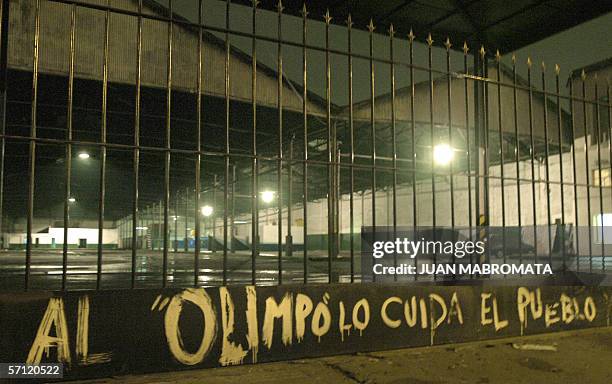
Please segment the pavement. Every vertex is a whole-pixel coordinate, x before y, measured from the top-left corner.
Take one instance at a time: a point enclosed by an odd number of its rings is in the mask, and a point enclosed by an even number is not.
[[[299,384],[304,383],[400,383],[413,384],[475,383],[479,384],[496,383],[520,384],[535,383],[569,383],[612,384],[612,327],[608,327],[524,337],[510,338],[458,344],[347,355],[252,365],[151,374],[120,376],[103,379],[71,382],[85,384],[167,384],[171,383],[182,384],[202,383],[211,384],[227,384],[239,382],[258,384],[283,383]]]
[[[227,284],[252,284],[252,261],[250,251],[229,252],[224,263],[223,252],[201,251],[199,263],[198,286],[217,286],[223,284],[223,270],[225,266]],[[30,281],[30,289],[39,290],[61,290],[63,266],[62,249],[34,249],[31,256]],[[98,262],[97,249],[70,249],[67,255],[66,289],[71,290],[96,289]],[[104,250],[101,260],[101,289],[123,289],[131,287],[132,255],[130,250]],[[163,267],[163,253],[158,250],[138,249],[136,255],[135,288],[158,288],[162,286]],[[0,254],[0,291],[20,291],[24,289],[25,260],[25,251],[3,250]],[[187,252],[169,250],[167,262],[167,287],[179,287],[192,286],[194,281],[194,250]],[[255,277],[257,285],[278,285],[278,253],[261,251],[256,261]],[[308,282],[313,283],[326,283],[329,279],[329,275],[326,251],[309,251],[307,260],[308,268]],[[291,257],[283,255],[283,283],[288,284],[293,283],[302,284],[304,275],[304,261],[302,252],[295,252]],[[350,254],[345,252],[332,260],[331,271],[332,280],[339,282],[351,282]],[[603,269],[612,271],[612,257],[590,259],[585,257],[580,260],[580,266],[574,270],[599,272]],[[354,264],[356,282],[361,279],[360,252],[356,252]],[[604,285],[612,285],[612,273],[607,272],[606,282],[597,282]],[[422,281],[431,280],[429,275],[418,279]],[[428,262],[422,256],[418,263]],[[508,262],[519,263],[516,257]]]
[[[37,249],[32,251],[30,275],[30,288],[37,290],[61,290],[62,270],[62,249]],[[67,255],[67,290],[96,289],[98,256],[96,249],[70,249]],[[101,289],[123,289],[131,287],[132,256],[130,250],[104,250],[101,262]],[[136,256],[135,284],[137,288],[158,288],[162,286],[162,268],[163,252],[158,250],[138,249]],[[24,290],[25,251],[12,251],[0,251],[0,291]],[[193,286],[194,276],[194,251],[186,252],[169,250],[167,263],[168,287],[178,287]],[[251,269],[251,253],[248,251],[228,252],[225,264],[227,271],[227,284],[250,284],[252,276]],[[222,285],[223,279],[223,252],[202,251],[200,255],[199,285],[204,286]],[[256,280],[258,285],[276,285],[278,277],[278,253],[261,251],[256,261]],[[309,252],[308,267],[308,279],[311,283],[328,281],[327,257],[323,257],[324,251]],[[288,283],[303,283],[303,255],[297,252],[291,257],[283,257],[283,282]],[[333,272],[340,282],[350,282],[350,263],[348,258],[344,257],[333,260]],[[360,266],[356,262],[357,272]]]

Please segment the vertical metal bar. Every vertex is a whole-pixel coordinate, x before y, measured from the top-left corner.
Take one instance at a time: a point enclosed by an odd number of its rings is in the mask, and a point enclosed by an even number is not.
[[[142,0],[138,0],[138,7],[136,67],[136,89],[135,104],[134,127],[134,134],[133,141],[134,145],[133,154],[133,166],[132,175],[133,179],[132,212],[131,266],[131,288],[135,288],[136,284],[136,270],[137,246],[137,230],[136,230],[139,213],[139,174],[140,148],[140,124],[141,102],[141,74],[142,52]]]
[[[483,195],[484,213],[485,219],[483,224],[484,226],[483,230],[486,238],[488,238],[490,231],[490,165],[489,126],[489,82],[483,82],[483,110],[482,108],[484,126],[483,124],[482,134],[484,142],[484,152],[483,161],[484,165],[483,170]],[[485,53],[484,46],[481,46],[480,53],[482,67],[481,71],[483,78],[488,78],[488,59]],[[486,247],[486,256],[489,261],[491,247]]]
[[[30,129],[29,152],[28,183],[27,223],[26,261],[25,270],[25,290],[29,289],[30,274],[31,268],[32,238],[34,202],[35,180],[36,141],[37,129],[37,106],[38,84],[38,68],[39,48],[40,26],[40,0],[36,0],[35,9],[35,28],[33,48],[33,64],[32,83],[31,106],[31,124]]]
[[[450,150],[454,152],[455,150],[453,143],[452,130],[452,83],[451,68],[450,49],[452,45],[448,36],[444,44],[446,49],[447,95],[448,130],[448,137]],[[453,159],[449,162],[450,200],[450,207],[451,227],[454,234],[455,225],[454,184]],[[456,261],[453,253],[452,258],[452,264],[454,265]],[[457,277],[454,273],[453,275],[453,280]]]
[[[560,69],[559,64],[555,64],[555,87],[557,110],[557,122],[558,134],[559,156],[560,186],[561,212],[561,238],[559,243],[561,247],[560,251],[562,256],[563,270],[564,272],[566,269],[566,251],[565,246],[566,242],[565,233],[565,191],[564,193],[565,183],[563,169],[563,135],[561,115],[560,80],[559,77]]]
[[[477,80],[473,81],[474,121],[474,133],[475,171],[474,182],[475,180],[475,210],[477,237],[481,241],[482,202],[481,203],[482,189],[482,179],[481,175],[482,163],[482,149],[481,151],[482,140],[481,133],[483,124],[482,120],[483,110],[481,100],[483,96],[481,82]],[[474,73],[475,76],[482,76],[479,52],[473,53]],[[476,263],[480,263],[481,255],[476,259]],[[470,279],[474,275],[470,273]]]
[[[231,214],[230,221],[231,219],[230,239],[231,251],[235,251],[234,241],[233,237],[236,233],[236,225],[235,221],[236,213],[236,195],[237,183],[236,172],[237,168],[234,163],[232,166],[232,187],[231,194],[232,198],[231,205]]]
[[[548,109],[547,102],[545,72],[546,68],[543,61],[541,66],[542,70],[541,77],[542,77],[543,103],[543,123],[545,147],[545,164],[546,184],[545,182],[546,190],[547,212],[548,247],[549,261],[552,265],[552,234],[551,229],[552,223],[550,197],[550,178],[549,155],[548,121]]]
[[[573,181],[574,203],[575,226],[576,256],[576,270],[580,272],[580,254],[579,231],[579,208],[578,189],[577,174],[576,151],[576,142],[575,119],[573,87],[573,78],[570,78],[569,85],[570,115],[571,113],[571,131],[572,135],[571,139],[572,151],[572,159]]]
[[[533,133],[533,91],[531,79],[531,71],[532,63],[531,58],[528,57],[527,61],[528,93],[528,108],[529,124],[530,146],[531,169],[532,207],[534,238],[534,262],[537,263],[538,259],[538,247],[537,224],[536,193],[535,154],[535,145]]]
[[[331,18],[327,9],[325,16],[325,61],[326,83],[326,116],[327,138],[327,198],[328,220],[328,256],[327,260],[328,278],[328,282],[332,283],[332,257],[334,257],[333,240],[334,232],[333,225],[334,227],[333,180],[333,172],[332,165],[334,161],[334,154],[333,142],[336,137],[332,137],[331,110],[331,68],[329,46],[329,30]]]
[[[251,181],[251,235],[252,239],[251,262],[251,284],[256,285],[256,260],[258,255],[259,241],[259,230],[258,177],[258,169],[259,171],[257,144],[257,54],[256,23],[256,17],[258,1],[252,0],[252,80],[252,87],[251,91],[252,95],[252,148]],[[226,26],[229,27],[229,0],[228,0],[226,11]],[[229,65],[229,52],[226,60],[226,72],[228,71]],[[229,51],[229,45],[228,36],[226,32],[226,49]]]
[[[599,96],[597,76],[596,74],[594,78],[594,83],[595,119],[594,124],[596,129],[597,139],[597,156],[599,180],[599,194],[601,229],[600,228],[601,243],[602,271],[605,264],[605,244],[604,240],[603,213],[604,215],[603,206],[603,190],[601,173],[602,169],[601,154],[601,147],[600,142],[602,139],[600,132],[600,119],[599,112],[600,114]]]
[[[341,222],[340,218],[341,216],[341,207],[340,192],[341,180],[340,176],[341,172],[341,157],[342,155],[340,146],[337,139],[335,141],[336,152],[335,163],[335,174],[334,181],[335,185],[334,192],[335,196],[334,213],[334,241],[334,251],[335,257],[339,257],[339,255],[341,248],[341,238],[340,234]],[[336,133],[337,121],[334,124],[334,133],[335,137],[337,137]],[[337,272],[338,280],[340,272]]]
[[[211,216],[212,226],[211,224],[212,234],[209,238],[209,248],[212,252],[216,252],[216,219],[217,213],[216,215],[217,205],[217,195],[218,175],[214,173],[213,178],[212,194],[213,206],[213,213]]]
[[[69,67],[68,90],[68,97],[66,133],[66,138],[67,142],[65,146],[65,181],[63,235],[62,260],[62,290],[66,290],[67,284],[68,248],[68,233],[69,223],[71,186],[72,158],[72,147],[73,109],[73,95],[74,73],[75,40],[76,20],[76,6],[74,3],[71,7],[70,42]]]
[[[416,160],[417,162],[415,119],[415,90],[414,67],[414,42],[415,36],[411,28],[408,36],[409,42],[409,60],[410,68],[409,66],[410,82],[410,101],[411,141],[412,173],[412,203],[413,225],[413,240],[416,241],[418,220],[417,212],[417,190],[416,183],[417,179],[416,175],[417,169]],[[414,266],[416,269],[418,266],[418,259],[416,256],[413,260]],[[418,274],[414,274],[414,279],[418,280]]]
[[[610,84],[608,79],[606,90],[606,96],[608,103],[608,126],[609,124],[608,131],[608,140],[609,152],[610,156],[609,158],[611,163],[610,166],[610,172],[612,172],[612,101],[611,97]],[[610,181],[609,190],[611,194],[612,199],[612,174],[610,174]],[[603,268],[604,272],[606,268],[605,262]]]
[[[188,221],[188,217],[187,203],[189,200],[189,188],[185,188],[185,195],[183,199],[182,200],[183,216],[185,221],[184,220],[183,245],[183,249],[186,254],[189,250],[189,246]]]
[[[435,185],[435,179],[434,158],[433,151],[435,143],[434,142],[434,88],[432,66],[432,48],[433,40],[431,34],[429,34],[427,39],[428,51],[428,73],[429,99],[428,97],[429,105],[430,140],[430,152],[429,156],[430,160],[432,203],[432,227],[434,228],[433,233],[433,240],[436,241],[436,234],[435,230],[436,226],[436,208]],[[437,255],[434,251],[433,258],[433,263],[435,267],[437,263]],[[437,277],[434,273],[434,281]]]
[[[203,36],[202,22],[202,0],[198,0],[198,46],[197,53],[198,53],[196,94],[196,126],[197,130],[196,139],[197,140],[196,147],[195,182],[194,207],[194,233],[195,237],[194,264],[194,285],[196,288],[199,284],[200,256],[201,249],[200,236],[200,220],[201,214],[200,209],[201,179],[201,153],[202,149],[201,145],[202,133],[202,115],[201,111],[202,107],[202,55],[203,47],[202,40]]]
[[[464,79],[464,88],[465,110],[466,145],[467,149],[467,172],[468,194],[468,223],[470,236],[470,240],[472,240],[473,234],[472,232],[473,228],[473,223],[472,216],[473,212],[472,199],[472,178],[471,165],[472,161],[471,154],[470,134],[469,117],[469,95],[468,78],[467,76],[469,71],[468,66],[468,55],[469,49],[467,44],[464,40],[463,50],[464,56],[464,71],[466,75]],[[473,257],[471,253],[469,257],[470,262],[470,266],[473,262]]]
[[[163,232],[165,230],[163,216],[163,200],[159,200],[158,211],[158,237],[160,242],[160,246],[163,254],[163,248],[165,244],[165,240],[163,240],[163,236],[165,236]]]
[[[0,236],[1,242],[0,247],[4,248],[7,247],[6,240],[2,234],[4,233],[3,221],[4,215],[4,172],[5,156],[6,140],[4,135],[6,134],[6,114],[7,92],[8,70],[8,45],[9,23],[9,16],[10,6],[8,0],[2,0],[0,3],[0,66],[0,93],[2,98],[0,107],[2,108],[0,119],[1,128],[0,149]]]
[[[392,165],[393,169],[392,202],[393,228],[393,239],[397,239],[397,184],[398,180],[397,173],[397,153],[396,130],[396,89],[394,45],[393,45],[395,32],[392,23],[389,29],[390,45],[390,60],[391,64],[390,71],[391,99],[391,125],[392,147]],[[394,257],[393,262],[394,267],[397,267],[397,253],[394,252],[393,257]],[[397,281],[397,274],[394,274],[394,281]]]
[[[501,91],[501,84],[502,80],[501,75],[501,55],[497,49],[495,59],[496,59],[497,89],[497,102],[498,110],[497,112],[498,122],[499,141],[500,169],[501,199],[502,241],[503,263],[505,264],[507,259],[506,256],[506,218],[505,195],[505,180],[504,167],[505,163],[503,145],[504,145],[502,123],[502,112],[503,114]]]
[[[307,39],[307,17],[308,13],[304,2],[302,10],[302,67],[303,85],[302,104],[303,126],[303,178],[302,182],[303,186],[303,266],[303,281],[306,285],[308,281],[308,217],[307,213],[308,193],[308,187],[307,183],[308,179],[308,127],[307,104],[308,97],[307,86],[307,51],[306,47]]]
[[[278,232],[278,284],[282,285],[282,257],[283,253],[282,240],[282,178],[283,156],[283,91],[283,75],[282,38],[282,16],[283,6],[281,0],[279,0],[277,7],[278,14],[277,17],[278,24],[277,62],[277,104],[278,132],[277,163],[277,200],[278,218],[277,222]],[[291,209],[288,205],[287,210]]]
[[[107,0],[107,9],[105,15],[105,32],[103,66],[102,103],[101,129],[100,136],[100,141],[102,145],[100,149],[99,191],[98,199],[98,234],[97,259],[96,289],[101,289],[103,247],[103,235],[105,211],[105,201],[106,191],[105,187],[106,175],[106,147],[107,125],[107,109],[108,87],[108,66],[109,44],[110,12],[110,0]]]
[[[173,13],[172,0],[169,0],[169,12],[170,16],[168,24],[168,43],[167,70],[166,99],[165,133],[166,139],[164,173],[164,205],[163,209],[164,233],[164,245],[162,263],[162,287],[166,287],[167,283],[168,273],[167,269],[168,265],[169,237],[169,215],[170,193],[171,137],[171,115],[172,77],[173,21]]]
[[[178,222],[179,216],[178,207],[179,193],[178,191],[174,193],[174,207],[173,212],[174,232],[173,251],[175,256],[178,250]]]
[[[592,260],[593,256],[592,251],[592,226],[591,220],[592,220],[590,199],[591,201],[590,190],[591,185],[590,180],[589,146],[588,139],[589,133],[587,128],[586,107],[586,74],[583,69],[581,74],[582,86],[582,104],[584,136],[585,165],[586,169],[587,200],[587,216],[589,247],[589,272],[592,272]]]
[[[228,247],[228,216],[229,206],[228,202],[229,188],[230,166],[230,127],[231,123],[230,118],[230,46],[229,38],[230,20],[230,1],[228,0],[226,4],[226,23],[225,46],[225,127],[224,173],[224,190],[223,205],[224,209],[223,216],[223,285],[227,285],[227,269]]]
[[[372,229],[372,239],[376,239],[376,142],[375,111],[375,78],[373,38],[375,27],[372,19],[371,18],[368,26],[369,34],[369,47],[370,91],[370,120],[371,142],[371,194],[372,198],[371,201],[372,217],[371,221]],[[375,281],[375,275],[373,274],[373,281]]]
[[[522,213],[521,196],[520,154],[520,143],[518,123],[517,83],[516,60],[516,56],[512,53],[512,65],[513,87],[512,86],[513,94],[513,102],[515,145],[516,176],[517,198],[517,218],[519,237],[519,242],[518,246],[519,252],[519,264],[522,264],[522,259],[523,255],[522,250]]]
[[[290,140],[289,153],[288,181],[287,207],[287,230],[286,247],[287,256],[291,257],[293,254],[292,224],[293,199],[293,153],[294,147],[295,133]]]
[[[349,13],[347,20],[347,29],[348,53],[347,57],[348,63],[348,99],[349,105],[348,114],[350,150],[350,163],[349,186],[349,215],[350,237],[350,283],[354,282],[355,267],[354,236],[354,159],[355,161],[354,132],[353,101],[353,68],[352,45],[352,26],[353,24],[351,15]]]

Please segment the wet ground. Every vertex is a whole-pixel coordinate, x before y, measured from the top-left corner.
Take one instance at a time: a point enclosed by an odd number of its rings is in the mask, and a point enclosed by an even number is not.
[[[122,376],[78,382],[84,384],[113,384],[122,383],[131,384],[160,383],[193,384],[197,383],[218,384],[227,384],[239,382],[268,384],[273,383],[309,384],[313,383],[357,383],[430,384],[461,383],[478,384],[499,383],[503,384],[558,383],[612,384],[612,327],[597,329],[555,333],[536,336],[459,344],[347,355],[254,365],[154,374]],[[537,350],[526,350],[522,348],[533,348]]]
[[[34,250],[31,257],[31,265],[30,288],[35,289],[60,289],[62,277],[62,250]],[[98,258],[96,250],[70,250],[68,254],[67,277],[67,289],[92,289],[96,287]],[[131,286],[132,259],[130,250],[104,250],[101,265],[101,285],[102,289],[127,288]],[[137,288],[153,288],[162,286],[163,264],[163,252],[155,250],[137,250],[135,280]],[[2,251],[0,255],[0,290],[21,290],[24,284],[25,251]],[[168,255],[168,287],[179,287],[192,286],[194,281],[194,266],[195,258],[193,250],[189,252],[169,250]],[[223,281],[223,251],[213,252],[205,251],[200,254],[199,263],[199,286],[220,285]],[[228,253],[226,265],[226,275],[228,283],[237,284],[250,284],[252,276],[251,269],[252,263],[250,251]],[[256,261],[256,280],[259,285],[277,284],[278,274],[278,252],[261,252]],[[283,283],[303,282],[303,258],[300,253],[290,257],[282,257]],[[308,282],[328,282],[328,270],[327,259],[321,254],[309,253],[308,264]],[[350,281],[350,258],[342,257],[335,260],[333,264],[334,278],[341,281]]]
[[[62,249],[53,250],[33,250],[31,259],[30,289],[58,290],[62,288]],[[96,289],[98,257],[96,249],[72,249],[68,253],[66,289]],[[130,250],[104,250],[101,261],[101,289],[131,288],[132,259]],[[148,250],[138,249],[136,257],[135,287],[140,288],[158,288],[162,286],[163,264],[163,253],[158,250]],[[0,291],[24,290],[25,251],[0,251]],[[169,250],[167,265],[167,287],[179,287],[194,286],[194,251],[185,252]],[[204,251],[200,254],[199,263],[198,285],[205,286],[221,285],[223,281],[223,251]],[[226,264],[226,278],[228,284],[250,284],[252,277],[251,269],[252,263],[250,251],[228,252]],[[257,285],[278,285],[279,271],[278,252],[267,252],[261,251],[255,263]],[[324,283],[329,281],[328,260],[325,251],[308,251],[307,268],[308,283]],[[304,282],[304,261],[302,252],[294,252],[292,256],[282,256],[282,279],[284,284]],[[331,280],[335,282],[351,282],[351,258],[347,251],[332,260]],[[608,273],[607,284],[612,284],[612,257],[583,257],[580,261],[579,271],[601,271],[603,267]],[[361,266],[359,251],[355,250],[354,281],[361,281]],[[518,257],[508,256],[507,261],[516,264],[520,263]],[[431,276],[419,277],[422,281],[431,280]],[[419,257],[419,263],[432,262]],[[578,269],[574,260],[573,265],[569,265],[572,270]],[[539,262],[544,263],[548,261],[544,257]],[[451,261],[438,259],[439,263]],[[534,261],[523,260],[523,264]],[[493,262],[503,262],[494,258]]]

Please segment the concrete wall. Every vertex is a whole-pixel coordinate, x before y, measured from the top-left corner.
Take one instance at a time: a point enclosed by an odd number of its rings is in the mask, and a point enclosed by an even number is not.
[[[176,289],[140,289],[111,291],[39,292],[13,292],[0,295],[0,326],[4,336],[0,341],[0,360],[32,364],[60,362],[71,369],[64,369],[64,380],[158,371],[178,370],[257,363],[331,355],[522,336],[610,325],[611,287],[545,285],[546,281],[543,277],[534,288],[534,280],[527,279],[514,286],[454,286],[362,284],[317,284],[269,286],[240,286]]]
[[[32,223],[33,233],[35,233],[50,227],[63,228],[63,219],[61,216],[57,217],[37,217],[35,216]],[[6,218],[8,226],[3,228],[3,231],[17,233],[26,231],[27,225],[27,220],[25,217],[15,218]],[[91,219],[76,219],[70,218],[70,224],[71,228],[98,228],[98,219],[89,220]],[[104,228],[115,228],[115,222],[111,220],[105,220],[103,224]]]
[[[99,244],[98,235],[98,228],[68,228],[68,244],[71,246],[78,246],[81,239],[86,239],[87,247]],[[47,233],[32,233],[33,244],[43,247],[63,246],[64,235],[63,228],[49,228]],[[15,247],[25,246],[27,235],[24,233],[9,233],[4,235],[8,246]],[[118,233],[116,228],[111,229],[103,229],[102,239],[104,245],[112,245],[116,246],[118,243]]]

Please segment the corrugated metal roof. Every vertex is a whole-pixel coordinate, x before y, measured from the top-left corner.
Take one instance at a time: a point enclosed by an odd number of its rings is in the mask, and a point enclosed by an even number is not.
[[[306,2],[310,17],[321,19],[328,8],[332,18],[332,23],[346,26],[346,18],[350,12],[355,27],[365,29],[371,18],[380,31],[384,31],[392,23],[399,35],[406,35],[412,27],[419,40],[424,41],[430,31],[435,40],[442,41],[448,36],[454,41],[467,41],[470,46],[479,46],[483,43],[491,53],[498,49],[503,53],[510,52],[612,11],[612,1],[593,1],[567,0],[563,1],[521,0],[396,0],[375,1],[369,0],[310,0]],[[299,14],[304,2],[303,0],[283,0],[286,13]],[[262,1],[261,7],[275,10],[277,1]],[[251,5],[251,0],[233,0],[234,3]],[[457,44],[455,48],[459,49],[461,44]]]
[[[40,27],[39,71],[45,73],[67,75],[70,55],[70,5],[44,0],[41,4]],[[88,79],[102,79],[104,47],[105,14],[104,10],[78,6],[76,10],[75,76]],[[109,82],[134,84],[136,77],[136,57],[137,17],[111,11],[109,37]],[[141,74],[142,86],[166,88],[168,57],[168,22],[144,18],[142,26],[142,57]],[[25,47],[33,47],[35,12],[35,3],[27,0],[11,1],[9,48],[9,66],[16,69],[31,70],[33,62],[33,50]],[[174,25],[173,30],[172,75],[173,89],[195,92],[197,83],[198,47],[198,32],[183,25]],[[225,48],[223,42],[210,33],[204,33],[202,58],[203,88],[205,94],[223,96],[225,89]],[[230,97],[235,100],[251,101],[251,71],[252,65],[250,56],[232,47],[230,62]],[[257,100],[259,105],[277,106],[277,72],[258,63]],[[298,85],[289,83],[285,77],[285,89],[283,93],[283,105],[286,110],[302,111],[302,100]],[[323,113],[325,109],[321,98],[310,93],[308,109],[313,113]],[[123,0],[121,4],[113,4],[121,9],[136,12],[138,2],[134,0]],[[149,14],[165,11],[154,2],[146,1],[147,7],[142,13]],[[98,4],[96,0],[86,0],[91,4]]]

